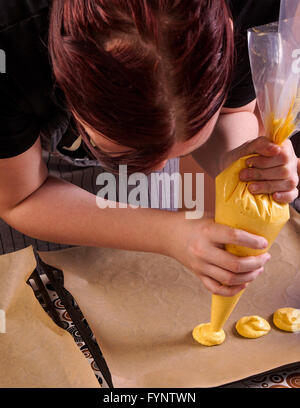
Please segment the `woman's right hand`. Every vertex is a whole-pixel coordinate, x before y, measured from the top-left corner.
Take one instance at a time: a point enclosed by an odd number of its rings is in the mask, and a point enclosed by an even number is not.
[[[257,256],[241,257],[236,256],[230,253],[225,250],[225,244],[233,244],[255,249],[266,249],[269,243],[262,237],[251,234],[245,231],[231,228],[227,226],[215,223],[212,218],[204,218],[200,220],[186,220],[183,213],[177,213],[177,223],[175,231],[171,238],[170,247],[171,252],[169,255],[173,257],[193,272],[199,277],[205,287],[214,294],[225,296],[233,296],[243,289],[263,271],[265,263],[270,259],[270,255],[266,253]]]

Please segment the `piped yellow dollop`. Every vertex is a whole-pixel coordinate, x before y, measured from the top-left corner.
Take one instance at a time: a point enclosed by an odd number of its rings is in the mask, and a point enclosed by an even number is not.
[[[213,346],[221,344],[224,342],[226,336],[224,330],[216,331],[213,329],[210,323],[206,323],[204,324],[200,324],[193,329],[193,333],[192,333],[194,340],[195,340],[201,344],[207,346]]]
[[[270,325],[269,324],[266,320],[259,316],[253,315],[255,316],[245,316],[238,320],[236,324],[236,329],[239,334],[244,337],[249,338],[258,338],[262,336],[267,334],[271,329]]]
[[[276,327],[277,327],[282,330],[290,332],[300,332],[300,310],[294,308],[288,307],[284,308],[281,308],[276,311],[273,316],[273,321]]]

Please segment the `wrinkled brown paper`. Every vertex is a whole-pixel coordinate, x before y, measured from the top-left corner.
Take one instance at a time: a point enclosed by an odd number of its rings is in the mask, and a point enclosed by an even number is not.
[[[6,320],[6,333],[0,334],[0,388],[76,388],[100,388],[99,384],[86,359],[73,340],[70,334],[56,325],[42,308],[35,297],[31,288],[25,283],[35,268],[36,262],[31,246],[23,250],[10,254],[0,256],[0,309],[5,310]]]
[[[210,348],[199,345],[192,338],[191,332],[196,325],[210,320],[210,305],[211,295],[202,285],[199,279],[175,261],[166,257],[152,254],[95,248],[74,248],[56,252],[39,254],[45,262],[64,270],[65,286],[73,295],[79,304],[97,339],[112,373],[115,387],[208,387],[221,385],[292,363],[300,361],[299,334],[284,333],[275,328],[272,322],[272,314],[278,308],[288,306],[300,308],[300,215],[291,208],[291,219],[281,232],[271,249],[272,258],[263,274],[249,285],[242,298],[225,326],[227,337],[222,345]],[[272,329],[268,335],[254,340],[242,338],[236,333],[234,327],[237,320],[244,315],[256,314],[265,318],[270,322]]]

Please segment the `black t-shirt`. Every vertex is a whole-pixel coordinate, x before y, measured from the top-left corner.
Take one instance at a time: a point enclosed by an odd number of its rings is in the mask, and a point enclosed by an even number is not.
[[[24,152],[34,144],[38,137],[43,123],[63,109],[57,98],[57,89],[54,93],[54,81],[51,69],[47,47],[47,39],[49,23],[49,10],[52,0],[0,0],[0,49],[4,50],[6,55],[6,74],[0,74],[0,158],[7,158],[16,156]],[[236,108],[247,104],[255,99],[248,54],[247,33],[248,28],[265,24],[278,20],[280,4],[280,0],[228,0],[233,14],[234,24],[237,35],[237,62],[229,96],[225,104],[226,107]],[[66,145],[71,146],[70,140]]]

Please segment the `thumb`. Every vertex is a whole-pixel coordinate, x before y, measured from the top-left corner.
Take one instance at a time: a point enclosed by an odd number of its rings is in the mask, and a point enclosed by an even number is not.
[[[243,155],[244,156],[252,154],[258,154],[267,157],[271,157],[275,156],[279,154],[281,150],[279,145],[277,145],[271,142],[267,137],[261,136],[249,142],[248,142],[241,146],[241,151]]]
[[[227,167],[232,163],[238,160],[242,157],[247,156],[253,154],[258,154],[266,157],[270,157],[275,156],[279,154],[281,150],[279,146],[273,143],[266,137],[263,136],[247,142],[235,149],[228,153],[228,155],[225,161],[226,167]]]

